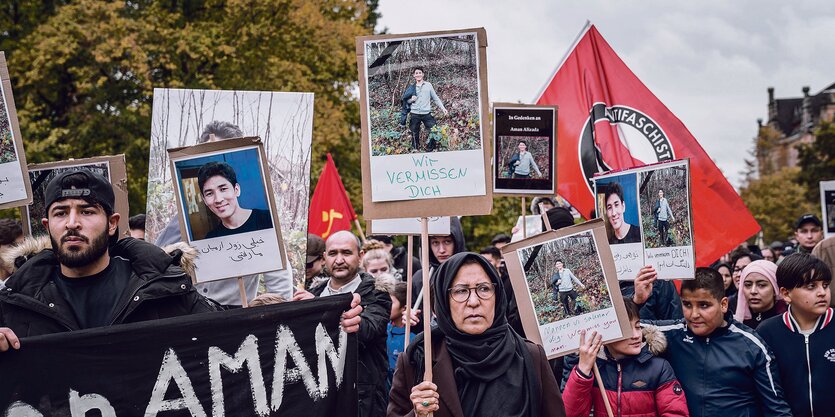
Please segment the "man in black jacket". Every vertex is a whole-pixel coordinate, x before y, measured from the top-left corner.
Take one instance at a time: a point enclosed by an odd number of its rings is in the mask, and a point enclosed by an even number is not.
[[[215,306],[197,293],[192,286],[190,277],[178,266],[182,254],[173,257],[153,245],[130,237],[116,244],[120,214],[114,212],[114,194],[110,183],[101,176],[86,170],[73,170],[60,174],[49,183],[45,191],[46,217],[42,221],[49,234],[51,250],[45,248],[29,259],[7,280],[6,287],[0,294],[0,351],[21,347],[18,338],[204,312],[215,311]]]
[[[358,350],[358,382],[357,387],[359,404],[358,408],[360,417],[375,417],[385,415],[387,403],[385,390],[388,367],[388,358],[386,349],[387,327],[390,316],[392,302],[388,293],[376,287],[375,279],[371,275],[359,271],[362,255],[358,238],[349,231],[341,231],[330,235],[326,241],[324,258],[331,275],[329,280],[313,288],[309,292],[297,293],[294,299],[300,299],[348,293],[358,294],[361,298],[361,306],[363,310],[360,315],[361,321],[357,332]]]

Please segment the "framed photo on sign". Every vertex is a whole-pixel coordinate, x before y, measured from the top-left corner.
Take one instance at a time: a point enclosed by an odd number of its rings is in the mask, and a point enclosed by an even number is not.
[[[835,235],[835,181],[832,180],[828,181],[823,181],[819,182],[822,213],[822,219],[825,225],[824,230],[826,238]]]
[[[494,103],[493,110],[494,132],[493,130],[494,155],[493,160],[494,194],[517,196],[536,195],[556,195],[557,106],[540,106],[503,103]]]
[[[605,220],[607,237],[612,249],[619,280],[634,280],[642,266],[649,265],[655,267],[659,279],[692,279],[695,275],[695,255],[694,251],[690,187],[689,160],[679,160],[624,170],[593,177],[598,215]]]
[[[0,50],[0,209],[27,205],[32,202],[32,192],[29,181],[27,181],[27,164],[14,101],[8,68],[6,62],[4,53]]]
[[[195,247],[200,252],[197,261],[196,282],[204,282],[285,269],[287,265],[276,208],[266,164],[266,158],[263,145],[258,138],[241,138],[203,144],[185,148],[169,150],[172,174],[175,183],[181,233],[184,241]]]
[[[288,264],[296,281],[302,281],[305,275],[305,266],[309,205],[310,175],[314,104],[314,93],[295,92],[156,88],[153,93],[146,212],[146,239],[161,246],[179,241],[180,234],[174,184],[171,175],[168,149],[185,147],[243,137],[259,137],[265,150],[273,197],[281,216],[279,222],[286,251]]]
[[[486,62],[486,32],[482,28],[453,31],[358,37],[356,43],[359,74],[362,133],[362,167],[364,216],[369,219],[489,214],[492,207],[492,185],[489,171],[490,155],[489,131]]]
[[[579,347],[579,334],[581,330],[596,331],[602,335],[604,343],[620,340],[631,332],[602,220],[593,220],[582,224],[540,234],[533,237],[507,245],[502,250],[511,280],[525,333],[528,338],[543,347],[549,359],[565,355],[577,351]]]

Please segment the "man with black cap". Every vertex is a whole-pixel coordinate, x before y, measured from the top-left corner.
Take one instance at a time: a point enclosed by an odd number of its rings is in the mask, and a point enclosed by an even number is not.
[[[798,242],[798,252],[805,253],[810,253],[817,243],[823,239],[822,223],[818,217],[810,213],[808,213],[801,216],[795,224],[795,237]]]
[[[0,294],[0,351],[21,347],[18,338],[204,312],[216,311],[215,305],[199,295],[191,285],[191,278],[178,266],[183,252],[178,250],[173,257],[154,245],[131,237],[117,243],[120,214],[114,212],[114,195],[111,185],[105,178],[88,170],[78,169],[59,174],[47,186],[45,193],[45,217],[41,220],[48,232],[51,249],[46,247],[26,261],[6,282],[6,287]]]

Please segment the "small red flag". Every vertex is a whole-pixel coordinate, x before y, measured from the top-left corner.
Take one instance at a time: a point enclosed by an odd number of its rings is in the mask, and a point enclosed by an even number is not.
[[[690,158],[692,205],[697,265],[706,266],[761,229],[738,195],[698,142],[682,123],[635,75],[612,49],[592,24],[587,26],[540,95],[536,104],[559,105],[558,137],[559,143],[558,167],[559,193],[586,216],[595,209],[590,179],[595,173],[638,166],[666,160]]]
[[[343,230],[351,230],[353,221],[358,218],[353,208],[330,153],[328,153],[326,163],[319,178],[310,203],[308,232],[318,235],[324,239],[335,232]]]

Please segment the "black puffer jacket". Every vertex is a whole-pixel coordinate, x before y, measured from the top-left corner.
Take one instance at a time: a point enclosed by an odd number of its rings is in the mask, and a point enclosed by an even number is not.
[[[119,301],[118,314],[113,318],[111,325],[144,321],[218,310],[216,305],[198,294],[192,285],[190,276],[178,265],[183,256],[190,256],[187,251],[179,251],[173,257],[152,244],[132,238],[125,238],[110,249],[111,256],[120,256],[131,261],[133,272],[129,285]],[[61,295],[52,278],[59,264],[51,249],[43,249],[27,259],[6,282],[6,287],[0,293],[0,327],[10,327],[19,338],[76,330],[80,330],[71,307]],[[45,246],[31,243],[23,249],[33,251]]]
[[[389,294],[377,287],[374,277],[366,273],[360,273],[361,282],[355,293],[361,297],[361,305],[363,310],[360,315],[361,321],[357,335],[358,347],[358,382],[357,386],[360,417],[384,415],[387,402],[387,396],[385,392],[388,368],[388,356],[386,348],[387,330],[392,304]],[[313,294],[320,297],[329,281],[325,281],[309,290]]]

